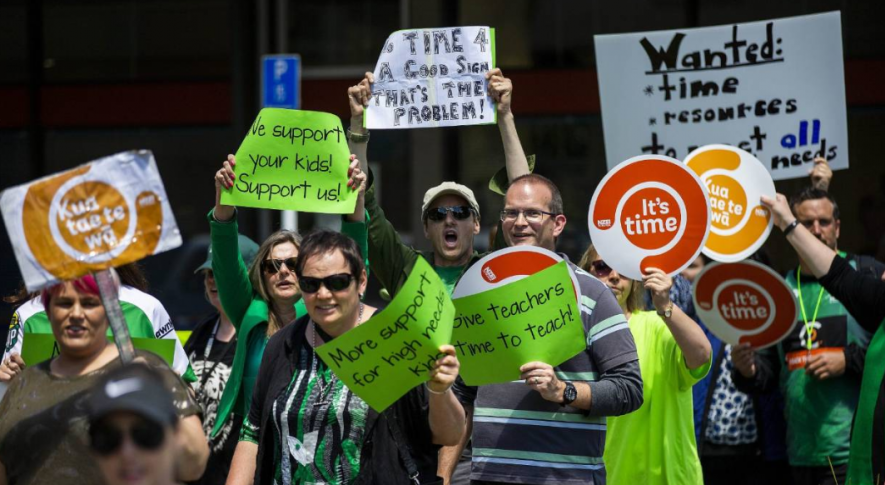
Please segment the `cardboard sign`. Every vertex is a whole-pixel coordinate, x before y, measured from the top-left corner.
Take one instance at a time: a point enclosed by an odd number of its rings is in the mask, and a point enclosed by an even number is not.
[[[327,113],[270,108],[263,108],[236,153],[236,180],[232,189],[222,191],[221,200],[223,204],[236,206],[337,214],[353,213],[358,195],[347,187],[348,178],[347,173],[350,162],[345,132],[338,117]]]
[[[427,128],[432,127],[488,124],[496,123],[496,109],[489,95],[485,73],[495,66],[495,30],[485,26],[404,30],[395,32],[385,41],[374,72],[375,83],[372,87],[372,97],[364,118],[365,125],[371,129]]]
[[[445,355],[438,352],[439,347],[451,341],[453,316],[455,311],[445,286],[436,273],[423,258],[418,258],[409,278],[391,303],[368,321],[316,349],[317,354],[350,389],[376,411],[381,412],[417,385],[429,380],[435,361]]]
[[[27,338],[23,343],[21,355],[22,359],[29,365],[33,365],[44,361],[59,355],[59,349],[53,334],[29,333]],[[149,351],[159,356],[171,367],[173,363],[175,351],[175,341],[167,339],[132,338],[132,343],[135,349]],[[114,341],[110,337],[109,341]]]
[[[797,304],[794,294],[781,277],[771,269],[759,263],[749,260],[731,264],[710,263],[696,277],[693,287],[693,301],[698,315],[703,323],[721,340],[732,345],[747,343],[758,349],[774,345],[786,337],[792,329],[797,319]]]
[[[94,161],[76,168],[8,189],[0,195],[0,209],[28,291],[35,291],[58,281],[73,279],[88,273],[126,264],[181,245],[181,238],[152,153],[145,150],[120,153]]]
[[[846,169],[849,161],[840,12],[722,26],[616,35],[594,35],[607,162],[609,168],[637,153],[660,154],[681,160],[701,145],[722,143],[738,147],[757,157],[776,180],[806,177],[815,156],[825,157],[833,169]]]
[[[760,197],[764,195],[774,199],[776,192],[772,177],[758,159],[741,149],[725,145],[708,145],[693,152],[684,160],[685,164],[695,172],[706,186],[710,200],[712,218],[710,235],[703,250],[704,254],[715,260],[725,262],[737,262],[750,256],[762,246],[769,236],[773,223],[769,209],[761,204]]]
[[[706,188],[696,174],[679,161],[663,156],[646,155],[632,158],[622,163],[609,172],[598,185],[591,201],[589,212],[589,228],[591,239],[603,260],[622,275],[634,280],[640,280],[646,268],[655,267],[672,276],[682,271],[700,254],[710,232],[711,214]]]
[[[459,297],[454,301],[456,312],[452,339],[461,365],[461,375],[466,384],[473,386],[513,381],[520,377],[519,367],[531,361],[541,361],[556,367],[586,349],[584,329],[575,291],[577,284],[568,265],[554,254],[537,248],[510,248],[492,254],[477,262],[462,278],[455,290],[454,295],[464,295],[470,291],[489,285],[495,288]]]

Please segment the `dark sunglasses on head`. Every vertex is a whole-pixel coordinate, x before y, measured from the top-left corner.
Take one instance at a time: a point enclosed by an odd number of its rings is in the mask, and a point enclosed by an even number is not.
[[[439,207],[427,209],[425,213],[426,218],[432,221],[445,221],[448,212],[452,213],[454,219],[459,220],[465,220],[471,215],[472,209],[468,206],[446,206],[442,207]]]
[[[606,277],[612,272],[612,268],[606,263],[602,260],[598,260],[591,263],[591,272],[600,277]]]
[[[280,259],[265,259],[261,264],[262,269],[265,273],[274,274],[280,271],[284,263],[288,269],[293,272],[295,271],[295,267],[297,263],[297,257],[290,257],[292,258]]]
[[[329,291],[337,292],[347,289],[354,278],[352,274],[343,273],[332,275],[322,278],[301,276],[297,279],[302,293],[315,293],[319,290],[321,285],[326,287]]]
[[[163,443],[165,439],[165,430],[161,424],[148,420],[140,419],[127,430],[123,430],[108,423],[99,422],[91,426],[89,432],[91,449],[99,455],[107,456],[118,452],[122,445],[126,434],[139,449],[150,451],[158,449]]]

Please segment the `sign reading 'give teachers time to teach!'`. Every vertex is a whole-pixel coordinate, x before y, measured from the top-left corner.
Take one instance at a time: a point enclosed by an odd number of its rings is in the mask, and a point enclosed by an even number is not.
[[[152,153],[144,150],[119,153],[75,168],[6,190],[0,196],[0,208],[25,283],[29,291],[34,291],[59,281],[73,279],[86,274],[136,261],[148,256],[180,246],[181,238]]]
[[[805,177],[815,157],[825,157],[833,169],[848,168],[849,158],[840,12],[828,13],[702,28],[594,36],[607,162],[609,168],[638,153],[659,154],[682,160],[699,146],[717,143],[732,145],[749,152],[761,161],[775,180]]]
[[[372,98],[366,112],[365,123],[368,128],[375,129],[419,128],[487,124],[496,123],[496,111],[493,101],[488,95],[488,87],[485,75],[495,64],[495,30],[486,26],[457,27],[405,30],[392,33],[385,42],[373,74]]]
[[[431,266],[422,258],[418,258],[408,279],[391,303],[383,310],[361,325],[348,331],[316,349],[317,354],[350,389],[376,411],[381,412],[416,386],[430,379],[436,360],[442,358],[439,347],[450,342],[451,338],[454,308],[445,286]]]
[[[347,187],[348,177],[347,173],[350,163],[346,135],[337,116],[327,113],[271,108],[261,110],[236,153],[235,181],[232,189],[222,191],[221,203],[236,206],[337,214],[351,213],[355,208],[357,194]]]

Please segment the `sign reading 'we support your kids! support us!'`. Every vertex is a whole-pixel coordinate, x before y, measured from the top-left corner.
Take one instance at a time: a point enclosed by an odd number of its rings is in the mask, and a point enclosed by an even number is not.
[[[385,41],[373,74],[372,98],[366,111],[365,124],[370,129],[420,128],[488,124],[496,123],[496,111],[493,101],[488,95],[488,87],[485,75],[495,64],[495,30],[485,26],[458,27],[404,30],[395,32]]]
[[[97,160],[73,169],[5,190],[0,197],[0,209],[28,291],[35,291],[58,281],[72,279],[90,273],[136,261],[150,255],[181,246],[181,238],[152,153],[144,150],[121,153]]]
[[[349,150],[339,117],[328,113],[274,108],[263,108],[253,123],[236,154],[235,180],[233,188],[222,191],[221,203],[236,206],[338,214],[352,213],[356,203],[356,193],[348,188]]]
[[[848,169],[848,142],[840,12],[702,28],[594,36],[608,168],[638,153],[659,154],[682,160],[699,146],[718,143],[739,147],[759,159],[775,180],[805,177],[815,157],[825,157],[833,169]]]

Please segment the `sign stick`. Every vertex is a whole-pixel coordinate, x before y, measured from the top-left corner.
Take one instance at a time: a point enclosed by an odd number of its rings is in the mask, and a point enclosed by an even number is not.
[[[112,267],[111,268],[94,273],[94,276],[98,285],[100,296],[108,318],[120,356],[122,362],[125,364],[132,362],[135,357],[135,353],[128,327],[123,316],[122,309],[120,305],[118,292],[119,284],[119,279]]]

